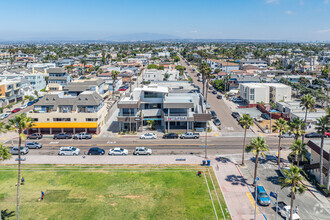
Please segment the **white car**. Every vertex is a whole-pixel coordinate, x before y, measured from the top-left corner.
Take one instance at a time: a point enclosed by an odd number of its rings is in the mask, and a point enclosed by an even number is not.
[[[3,119],[8,117],[9,115],[9,113],[4,113],[0,115],[0,119]]]
[[[61,147],[58,154],[59,155],[63,156],[64,155],[76,156],[80,154],[80,150],[79,148],[71,147]]]
[[[157,134],[151,133],[147,133],[142,135],[141,134],[140,139],[156,139],[157,138]]]
[[[21,146],[20,149],[20,153],[21,155],[25,155],[28,154],[29,150],[29,148]],[[18,146],[14,146],[11,150],[10,154],[11,153],[13,155],[18,155]]]
[[[114,149],[110,149],[108,155],[128,155],[128,151],[127,149],[119,148],[112,148]]]
[[[25,109],[27,106],[27,104],[22,104],[24,105],[20,106],[21,109]]]

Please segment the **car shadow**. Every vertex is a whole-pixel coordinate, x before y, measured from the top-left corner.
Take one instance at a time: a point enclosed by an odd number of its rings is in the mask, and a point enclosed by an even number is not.
[[[232,161],[228,158],[222,157],[218,157],[216,158],[215,158],[217,162],[226,163],[228,163]]]
[[[241,176],[233,175],[228,175],[225,180],[229,182],[231,182],[232,185],[239,185],[244,186],[248,185],[246,181],[247,181],[247,179]]]

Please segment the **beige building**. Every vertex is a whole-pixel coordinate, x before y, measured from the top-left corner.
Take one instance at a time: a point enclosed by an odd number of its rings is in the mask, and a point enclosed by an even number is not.
[[[1,99],[5,101],[6,103],[7,104],[15,102],[22,100],[21,89],[21,84],[20,80],[7,80],[5,79],[0,81],[0,91]]]

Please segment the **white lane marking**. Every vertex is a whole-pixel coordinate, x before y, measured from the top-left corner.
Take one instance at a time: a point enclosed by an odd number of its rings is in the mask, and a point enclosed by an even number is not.
[[[51,142],[48,144],[59,144],[59,142]]]

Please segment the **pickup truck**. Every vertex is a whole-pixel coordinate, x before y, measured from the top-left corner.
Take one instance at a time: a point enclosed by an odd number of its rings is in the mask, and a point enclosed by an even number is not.
[[[281,201],[282,202],[278,202],[278,211],[281,215],[284,218],[288,217],[288,219],[290,215],[290,211],[291,207],[285,203]],[[292,219],[295,220],[299,220],[300,218],[300,217],[295,211],[294,209],[293,212]]]
[[[182,134],[180,135],[180,139],[198,139],[199,137],[199,133],[188,132],[184,134]]]
[[[92,135],[85,132],[81,132],[83,133],[75,134],[73,137],[73,139],[91,139],[92,137]]]

